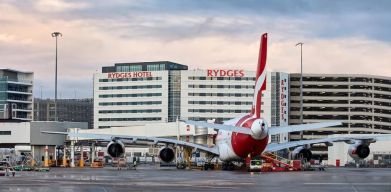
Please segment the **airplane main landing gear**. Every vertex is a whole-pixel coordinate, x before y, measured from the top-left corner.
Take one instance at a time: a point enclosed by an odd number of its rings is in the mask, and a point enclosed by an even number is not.
[[[233,170],[235,169],[235,165],[231,162],[223,162],[222,165],[222,170],[234,171]]]
[[[207,160],[204,164],[202,168],[202,170],[209,170],[207,169],[214,170],[215,168],[215,164],[212,163],[212,159],[216,157],[214,156],[216,155],[206,154],[206,158]]]
[[[203,170],[209,170],[207,169],[214,170],[215,166],[214,164],[210,163],[208,163],[206,162],[203,167]]]
[[[186,167],[186,163],[184,162],[179,162],[179,164],[178,162],[176,166],[177,168],[178,169],[185,169]]]

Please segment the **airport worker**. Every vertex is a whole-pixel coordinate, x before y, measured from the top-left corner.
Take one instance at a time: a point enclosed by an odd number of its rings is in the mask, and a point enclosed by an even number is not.
[[[134,169],[136,169],[137,163],[137,161],[133,161],[133,165]]]

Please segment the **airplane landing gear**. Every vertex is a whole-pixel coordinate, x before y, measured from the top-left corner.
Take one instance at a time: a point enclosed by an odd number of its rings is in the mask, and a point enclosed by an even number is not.
[[[186,163],[184,162],[179,162],[177,165],[177,169],[185,169],[186,167]]]
[[[209,170],[207,169],[214,170],[215,167],[214,164],[206,162],[203,167],[203,170]]]
[[[222,165],[222,170],[234,171],[233,170],[235,169],[235,165],[231,162],[223,162]]]
[[[204,164],[202,169],[204,170],[208,170],[209,169],[214,170],[215,166],[216,165],[212,163],[212,159],[216,157],[215,156],[210,154],[207,154],[206,157],[207,160]]]

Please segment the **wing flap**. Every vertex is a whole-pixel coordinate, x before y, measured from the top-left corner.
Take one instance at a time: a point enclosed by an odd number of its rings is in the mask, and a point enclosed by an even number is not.
[[[72,137],[76,137],[84,139],[94,139],[109,140],[113,140],[113,137],[114,135],[99,134],[83,133],[64,132],[57,132],[45,131],[41,131],[41,133],[50,134],[58,134],[67,136]]]
[[[190,147],[204,151],[210,153],[217,155],[219,155],[219,150],[215,147],[209,147],[193,143],[178,140],[165,138],[153,137],[136,136],[122,135],[97,134],[88,133],[84,133],[62,132],[58,132],[42,131],[42,133],[49,134],[56,134],[65,135],[71,137],[81,138],[88,139],[107,140],[108,141],[115,140],[119,140],[124,139],[122,140],[143,141],[148,141],[156,143],[175,144],[177,145]]]

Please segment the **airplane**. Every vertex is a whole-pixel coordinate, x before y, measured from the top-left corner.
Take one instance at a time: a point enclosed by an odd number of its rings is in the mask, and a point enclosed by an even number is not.
[[[138,141],[145,141],[152,142],[156,144],[161,143],[165,145],[158,153],[160,159],[164,162],[173,162],[175,155],[174,149],[168,145],[175,145],[188,147],[208,153],[219,158],[223,163],[223,168],[232,169],[231,162],[240,161],[248,157],[255,157],[260,155],[264,152],[273,152],[287,148],[296,147],[296,153],[307,157],[312,154],[309,150],[309,145],[317,143],[329,143],[341,141],[349,142],[353,144],[349,154],[355,158],[366,158],[369,154],[369,144],[381,138],[391,137],[391,134],[364,136],[349,136],[311,140],[295,141],[293,142],[268,144],[269,135],[301,131],[312,130],[327,127],[342,125],[342,122],[336,121],[275,127],[269,127],[267,122],[261,116],[261,105],[262,93],[266,88],[266,71],[267,39],[268,34],[264,33],[261,37],[256,79],[252,106],[249,113],[227,121],[222,124],[216,124],[198,121],[185,120],[184,123],[206,128],[212,128],[217,130],[215,146],[210,147],[189,142],[166,138],[122,135],[99,134],[85,133],[59,132],[42,131],[42,133],[51,134],[61,134],[70,136],[100,140],[110,141],[107,147],[107,151],[110,156],[115,158],[123,156],[125,152],[125,147],[124,142],[127,141],[134,143]]]

